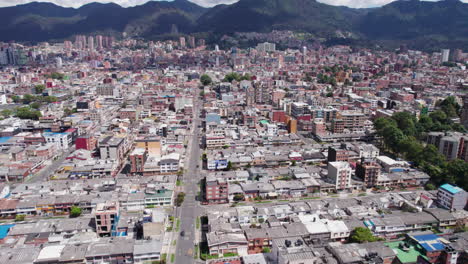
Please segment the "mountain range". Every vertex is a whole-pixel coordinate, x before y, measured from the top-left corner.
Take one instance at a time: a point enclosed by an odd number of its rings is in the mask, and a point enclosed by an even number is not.
[[[221,35],[237,32],[268,32],[272,30],[290,30],[310,33],[318,38],[331,39],[337,37],[337,32],[347,32],[346,37],[362,42],[377,43],[396,43],[405,42],[416,46],[436,48],[441,45],[449,47],[465,47],[468,42],[468,5],[456,0],[445,0],[437,2],[431,2],[415,0],[399,0],[379,8],[359,9],[327,5],[313,0],[241,0],[231,5],[220,5],[210,8],[204,8],[186,0],[176,0],[171,2],[159,1],[152,1],[140,6],[124,8],[116,4],[107,4],[91,3],[76,9],[63,7],[48,3],[32,3],[10,7],[0,8],[0,41],[36,42],[40,41],[65,39],[77,34],[113,34],[120,35],[124,32],[129,36],[152,39],[167,35],[200,33]]]

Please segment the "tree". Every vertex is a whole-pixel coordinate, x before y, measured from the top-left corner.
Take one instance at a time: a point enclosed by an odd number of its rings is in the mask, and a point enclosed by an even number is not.
[[[20,222],[25,220],[26,215],[23,214],[19,214],[15,216],[15,222]]]
[[[467,177],[468,173],[468,162],[458,159],[454,159],[456,160],[451,160],[450,162],[446,163],[444,170],[443,168],[444,182],[455,184],[465,189],[468,187],[468,181]]]
[[[31,108],[26,106],[27,107],[21,107],[16,109],[15,114],[15,116],[21,119],[30,119],[37,120],[42,116],[41,112],[36,110],[32,110]]]
[[[54,79],[63,80],[65,77],[65,75],[61,73],[55,72],[52,73],[44,76],[47,78],[51,78]]]
[[[235,195],[234,195],[233,199],[235,202],[244,201],[245,197],[243,194],[237,194]]]
[[[381,240],[380,238],[374,236],[371,231],[367,228],[363,227],[357,227],[351,232],[350,237],[350,242],[355,243],[373,242]]]
[[[439,106],[442,111],[449,117],[458,117],[459,112],[461,107],[460,106],[457,102],[454,96],[448,96],[447,98],[437,103],[436,105]]]
[[[251,80],[251,78],[250,74],[247,74],[241,75],[235,72],[233,72],[226,75],[223,80],[225,82],[232,82],[234,80],[239,81],[237,82],[244,80]]]
[[[6,118],[10,117],[13,113],[13,111],[9,109],[5,109],[1,111],[1,115]]]
[[[269,247],[263,247],[262,249],[262,253],[270,253],[271,251]]]
[[[47,103],[57,102],[59,101],[57,97],[53,96],[44,96],[46,97],[42,97],[42,101],[46,102]]]
[[[231,161],[228,161],[228,163],[226,169],[228,171],[230,171],[232,168],[233,167]]]
[[[226,82],[232,82],[234,80],[239,81],[241,77],[238,73],[233,72],[228,74],[224,77],[223,81]]]
[[[73,110],[67,107],[67,108],[64,109],[64,117],[70,116],[73,112]]]
[[[415,117],[411,114],[408,112],[397,112],[391,117],[396,121],[398,129],[402,130],[405,135],[410,136],[415,136],[417,131],[416,132],[416,128],[415,123],[417,122]]]
[[[181,193],[178,193],[176,200],[176,206],[179,207],[183,204],[185,197],[185,193],[183,192],[179,192]]]
[[[206,74],[203,74],[200,79],[201,83],[205,86],[210,85],[212,82],[212,80],[210,76]]]
[[[423,148],[422,144],[418,142],[415,138],[411,137],[407,137],[405,138],[399,142],[398,148],[400,149],[399,151],[404,154],[405,158],[417,162],[420,160],[418,160],[423,150]]]
[[[383,131],[383,130],[385,127],[393,125],[393,126],[397,126],[396,121],[390,118],[385,118],[381,117],[383,118],[378,118],[374,121],[374,125],[375,129],[379,132],[379,131]]]
[[[405,136],[404,135],[401,130],[396,127],[392,126],[386,126],[382,132],[382,136],[384,137],[384,141],[387,147],[389,147],[392,151],[397,152],[398,150],[398,144],[399,146],[401,140],[403,140]]]
[[[82,209],[81,208],[76,206],[72,206],[71,209],[70,213],[70,217],[73,218],[79,217],[82,213]]]
[[[14,95],[12,96],[11,97],[11,98],[14,103],[18,103],[21,102],[21,98],[19,96],[15,95]]]
[[[36,85],[35,88],[35,93],[38,94],[42,94],[45,89],[45,86],[41,84],[40,85]]]
[[[37,102],[34,102],[30,104],[30,107],[34,109],[39,109],[41,105],[41,104]]]
[[[438,110],[433,112],[428,116],[432,119],[433,122],[438,122],[442,124],[445,124],[447,121],[447,115],[442,111]]]
[[[23,95],[22,103],[23,102],[25,104],[29,104],[33,101],[35,100],[35,96],[28,94],[27,94]]]
[[[437,188],[434,184],[430,183],[428,183],[427,185],[426,183],[425,189],[429,191],[434,190],[438,189]]]

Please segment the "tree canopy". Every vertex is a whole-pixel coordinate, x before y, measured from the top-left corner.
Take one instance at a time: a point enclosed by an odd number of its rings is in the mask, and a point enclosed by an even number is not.
[[[201,83],[202,83],[204,86],[209,85],[212,83],[212,80],[210,76],[206,74],[203,74],[200,78]]]
[[[450,120],[450,112],[458,112],[454,98],[448,98],[440,102],[438,105],[441,110],[434,111],[428,115],[423,115],[418,121],[412,114],[405,112],[399,112],[388,118],[378,118],[373,122],[378,135],[382,137],[384,149],[413,162],[415,166],[419,167],[431,177],[431,182],[435,184],[452,183],[468,190],[468,181],[465,176],[468,175],[468,163],[461,160],[457,160],[447,161],[445,157],[439,152],[436,146],[422,144],[419,140],[424,139],[426,133],[434,131],[464,131],[464,127],[459,127]]]
[[[381,238],[375,237],[371,231],[367,228],[363,227],[357,227],[351,232],[350,237],[350,242],[355,243],[374,242],[382,240]]]
[[[81,208],[76,206],[72,206],[71,209],[70,213],[70,217],[75,218],[75,217],[79,217],[82,213],[82,209]]]
[[[251,80],[251,76],[248,74],[240,75],[239,73],[233,72],[226,75],[223,80],[225,82],[232,82],[234,80],[239,81],[237,82],[244,80]]]

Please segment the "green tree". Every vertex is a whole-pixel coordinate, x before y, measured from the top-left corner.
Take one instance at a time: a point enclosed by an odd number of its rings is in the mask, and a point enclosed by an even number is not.
[[[262,249],[262,253],[270,253],[271,251],[269,247],[263,247]]]
[[[355,243],[373,242],[381,240],[380,238],[374,236],[371,231],[367,228],[363,227],[357,227],[351,232],[350,237],[350,242]]]
[[[458,117],[459,113],[461,107],[460,106],[457,102],[454,96],[450,96],[448,97],[440,102],[439,101],[436,105],[440,107],[440,108],[449,118],[454,117]]]
[[[421,134],[429,131],[433,128],[434,124],[431,117],[430,117],[426,115],[422,115],[419,120],[416,126],[417,126],[417,128],[419,136],[421,136]]]
[[[67,107],[64,109],[64,117],[70,116],[73,112],[73,110]]]
[[[61,73],[55,72],[52,73],[44,76],[47,78],[50,78],[59,80],[63,80],[65,77],[65,75]]]
[[[200,78],[201,83],[205,86],[210,85],[212,82],[212,80],[210,76],[206,74],[203,74]]]
[[[45,89],[45,85],[39,84],[40,85],[36,85],[35,88],[35,93],[38,94],[42,94]]]
[[[468,162],[459,159],[455,159],[447,163],[446,164],[445,168],[443,169],[444,181],[450,183],[455,184],[465,189],[467,189],[468,185]]]
[[[26,215],[22,214],[17,214],[15,217],[15,222],[20,222],[25,220]]]
[[[41,104],[37,102],[34,102],[30,104],[30,107],[34,109],[39,109],[41,105]]]
[[[434,190],[438,189],[437,188],[434,184],[430,183],[428,183],[427,185],[426,183],[425,189],[429,191]]]
[[[397,112],[391,117],[396,121],[398,129],[402,130],[405,135],[410,136],[415,136],[417,133],[416,127],[415,125],[417,121],[416,120],[415,116],[411,114],[408,112]]]
[[[443,165],[445,161],[445,157],[437,151],[439,150],[434,145],[430,145],[425,146],[420,156],[420,161],[423,161],[436,166],[441,166]]]
[[[11,98],[14,103],[18,103],[21,102],[21,98],[19,96],[15,95],[14,95],[12,96],[11,97]]]
[[[233,167],[231,161],[228,161],[228,162],[226,170],[228,171],[232,170]]]
[[[447,121],[447,115],[442,111],[438,110],[429,114],[429,116],[435,124],[435,122],[437,122],[441,124],[445,124]]]
[[[9,109],[4,109],[1,111],[1,115],[6,118],[11,117],[9,116],[13,115],[13,111]]]
[[[404,154],[405,158],[409,160],[414,160],[412,161],[418,162],[419,156],[420,156],[422,151],[423,151],[423,147],[421,143],[418,142],[415,138],[411,137],[407,137],[402,140],[399,143],[398,147],[400,152]]]
[[[15,114],[15,116],[21,119],[30,119],[37,120],[42,116],[40,111],[34,110],[33,111],[30,107],[26,106],[27,107],[21,107],[16,109]]]
[[[82,213],[82,209],[81,208],[76,206],[72,206],[71,209],[70,213],[70,217],[73,218],[79,217]]]
[[[243,194],[236,194],[235,196],[234,194],[233,200],[237,202],[242,201],[244,201],[245,197]]]
[[[234,80],[238,81],[242,78],[241,77],[238,73],[233,72],[228,74],[224,77],[223,81],[226,82],[232,82]]]
[[[176,200],[176,206],[179,207],[183,204],[185,197],[185,193],[183,192],[179,192],[181,193],[178,193]]]
[[[387,147],[393,151],[396,152],[398,151],[398,146],[400,143],[404,138],[405,137],[402,131],[396,127],[392,126],[388,126],[384,128],[382,132],[382,136],[384,137],[384,141]]]
[[[57,97],[53,96],[44,96],[46,97],[42,97],[42,101],[46,102],[47,103],[57,102],[59,101]]]
[[[35,100],[36,100],[35,96],[28,94],[27,94],[23,95],[22,103],[23,102],[25,104],[29,104]]]
[[[396,121],[390,118],[385,118],[381,117],[383,118],[377,118],[374,122],[374,126],[375,128],[378,132],[383,131],[384,128],[388,126],[397,126]]]

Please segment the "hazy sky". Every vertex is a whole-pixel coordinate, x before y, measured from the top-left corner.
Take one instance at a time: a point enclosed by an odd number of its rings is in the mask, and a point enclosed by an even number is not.
[[[150,0],[0,0],[0,7],[5,6],[9,6],[26,3],[34,1],[47,2],[52,2],[62,6],[71,7],[78,7],[85,4],[92,2],[114,2],[124,7],[138,5],[148,2]],[[345,6],[361,8],[366,7],[374,7],[384,5],[395,0],[317,0],[321,2],[334,5],[345,5]],[[189,0],[203,6],[210,7],[222,3],[229,4],[239,1],[237,0]],[[468,2],[468,0],[463,0],[464,2]]]

